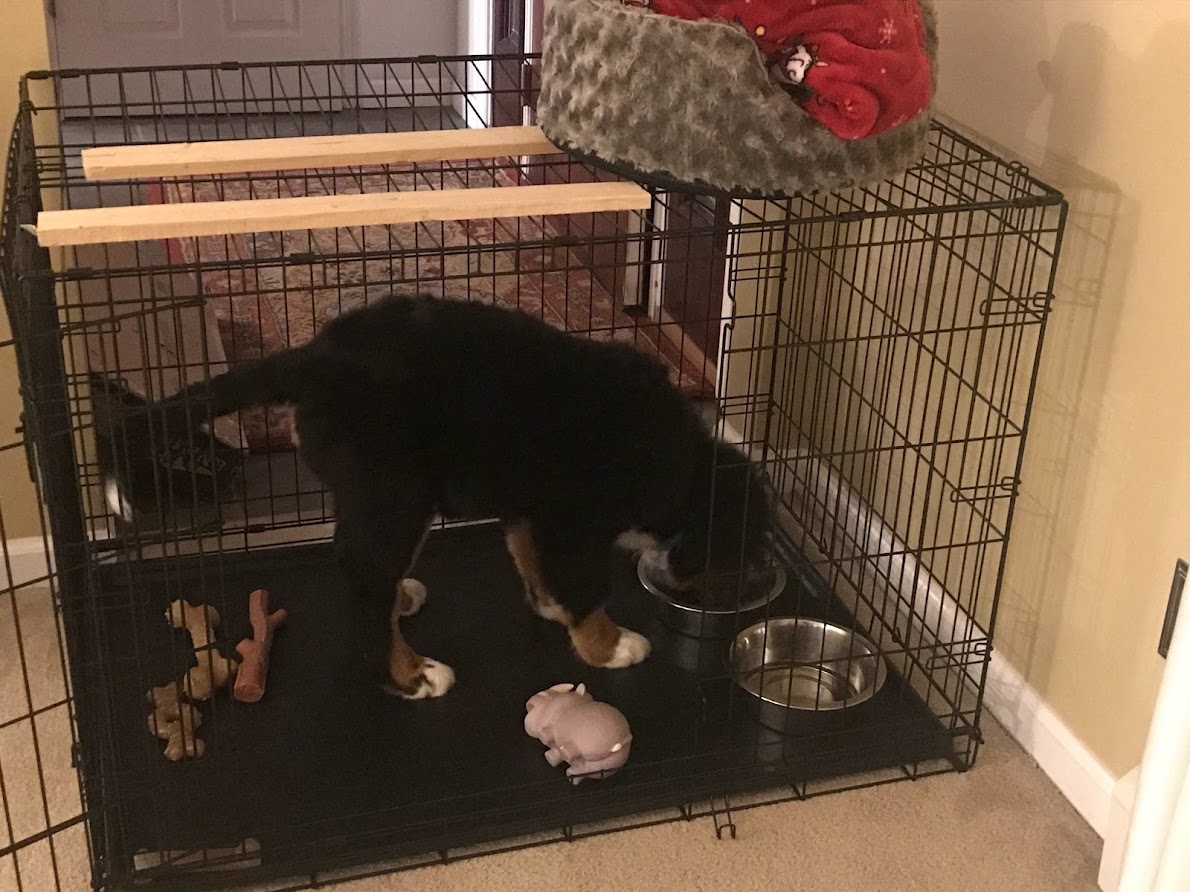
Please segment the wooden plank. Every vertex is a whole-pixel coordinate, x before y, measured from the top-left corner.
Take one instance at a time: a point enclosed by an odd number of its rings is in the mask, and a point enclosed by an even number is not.
[[[37,227],[38,242],[45,247],[229,234],[438,221],[647,209],[650,204],[650,193],[634,183],[614,182],[400,192],[130,206],[39,212]]]
[[[81,152],[85,177],[91,181],[261,172],[266,171],[403,163],[451,161],[514,156],[558,154],[560,150],[549,141],[538,126],[510,127],[212,141],[185,143],[166,143],[88,148]]]

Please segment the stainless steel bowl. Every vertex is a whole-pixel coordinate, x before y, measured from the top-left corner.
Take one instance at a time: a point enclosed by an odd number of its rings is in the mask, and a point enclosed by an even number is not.
[[[841,716],[842,711],[859,705],[871,699],[884,685],[887,673],[886,662],[869,640],[840,626],[813,619],[797,617],[779,617],[755,624],[737,634],[730,650],[729,658],[734,682],[748,694],[762,724],[775,730],[793,732],[813,727],[815,719]]]
[[[651,575],[654,558],[651,552],[645,552],[638,560],[638,577],[641,585],[661,602],[662,618],[666,625],[682,634],[697,638],[720,639],[731,638],[743,627],[764,617],[769,604],[784,591],[786,584],[786,572],[780,567],[772,567],[773,578],[771,586],[761,597],[742,602],[737,608],[725,610],[713,610],[682,602],[677,595],[666,591]]]

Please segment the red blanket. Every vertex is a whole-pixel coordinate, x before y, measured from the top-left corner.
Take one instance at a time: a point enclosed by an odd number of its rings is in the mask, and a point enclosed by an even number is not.
[[[930,63],[924,49],[924,24],[918,0],[652,0],[647,4],[657,13],[690,20],[719,19],[740,23],[753,37],[775,80],[790,92],[806,112],[841,137],[851,140],[876,135],[922,113],[931,93]]]

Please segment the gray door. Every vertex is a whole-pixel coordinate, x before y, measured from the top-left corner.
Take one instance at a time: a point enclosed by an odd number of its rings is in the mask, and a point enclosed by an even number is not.
[[[207,65],[225,62],[244,63],[342,58],[346,54],[344,0],[52,0],[48,3],[57,67],[79,69],[143,66]],[[66,104],[86,105],[91,114],[102,104],[119,105],[126,111],[157,116],[184,113],[196,103],[214,100],[267,102],[278,86],[270,81],[291,73],[246,69],[247,73],[208,72],[187,74],[163,73],[96,76],[63,83]]]
[[[50,5],[59,63],[70,68],[195,64],[229,61],[246,62],[343,57],[340,0],[119,0],[56,0]]]

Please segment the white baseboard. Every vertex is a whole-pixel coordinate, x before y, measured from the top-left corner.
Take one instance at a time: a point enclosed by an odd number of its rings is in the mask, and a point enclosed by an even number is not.
[[[1113,794],[1107,832],[1104,838],[1104,846],[1101,858],[1098,876],[1098,885],[1103,892],[1118,892],[1123,863],[1124,854],[1138,787],[1139,765],[1128,773],[1117,783]]]
[[[27,537],[6,540],[4,551],[8,559],[0,564],[0,591],[29,584],[48,576],[51,564],[48,556],[47,545],[40,537]]]
[[[993,654],[989,669],[984,701],[988,710],[1039,765],[1055,784],[1063,795],[1102,838],[1107,834],[1116,779],[1010,663],[999,654]]]

